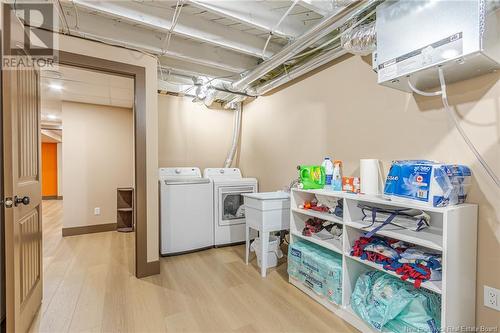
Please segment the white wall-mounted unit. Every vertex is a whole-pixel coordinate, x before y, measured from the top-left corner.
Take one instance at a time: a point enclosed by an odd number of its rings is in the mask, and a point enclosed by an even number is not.
[[[408,79],[417,88],[423,90],[439,86],[437,66],[443,66],[447,82],[451,83],[491,72],[500,68],[500,8],[493,2],[482,0],[452,1],[444,0],[423,0],[421,1],[388,1],[379,6],[376,14],[378,83],[390,87],[409,92]]]
[[[362,220],[363,214],[358,204],[379,204],[390,205],[396,208],[410,208],[424,210],[431,218],[431,226],[419,232],[395,227],[386,227],[379,230],[376,234],[410,243],[442,254],[443,277],[441,281],[426,281],[421,284],[421,288],[431,291],[441,296],[441,331],[451,327],[475,327],[475,319],[477,209],[477,205],[467,204],[444,207],[425,206],[418,203],[388,201],[379,196],[361,195],[325,190],[307,190],[293,189],[291,195],[290,231],[292,243],[305,240],[316,244],[330,251],[343,255],[342,304],[334,304],[325,297],[317,294],[300,282],[290,277],[288,281],[312,298],[343,319],[347,321],[362,332],[378,332],[359,317],[351,306],[351,296],[360,275],[371,270],[378,270],[390,275],[399,277],[396,273],[384,270],[382,265],[353,256],[350,252],[355,241],[376,227]],[[311,216],[337,223],[343,227],[343,234],[341,240],[323,240],[314,236],[303,236],[302,231],[307,221]],[[300,208],[306,201],[312,201],[315,197],[330,200],[343,200],[343,218],[334,215]]]

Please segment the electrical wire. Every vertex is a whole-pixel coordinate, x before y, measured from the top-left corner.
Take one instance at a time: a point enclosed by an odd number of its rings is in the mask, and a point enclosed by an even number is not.
[[[490,178],[491,178],[498,188],[500,188],[500,181],[498,177],[488,164],[484,159],[467,135],[461,126],[458,118],[454,110],[450,106],[448,101],[446,84],[442,67],[438,67],[438,72],[441,90],[434,92],[424,92],[415,88],[408,79],[408,84],[411,90],[416,93],[428,97],[441,95],[442,102],[445,110],[449,117],[452,121],[465,142],[482,166]]]

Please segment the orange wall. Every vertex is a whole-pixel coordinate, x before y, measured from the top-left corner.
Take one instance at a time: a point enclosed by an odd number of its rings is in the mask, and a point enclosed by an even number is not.
[[[42,196],[58,196],[57,167],[57,143],[42,143]]]

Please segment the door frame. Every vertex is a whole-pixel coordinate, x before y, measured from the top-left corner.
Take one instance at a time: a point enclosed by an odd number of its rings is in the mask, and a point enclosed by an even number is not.
[[[146,138],[146,75],[144,67],[113,61],[95,57],[59,50],[59,64],[118,75],[130,77],[134,79],[134,106],[133,110],[134,118],[134,166],[135,188],[134,194],[135,206],[135,274],[137,278],[140,278],[160,273],[160,266],[159,261],[148,262],[147,257],[147,186],[146,151],[147,147]]]

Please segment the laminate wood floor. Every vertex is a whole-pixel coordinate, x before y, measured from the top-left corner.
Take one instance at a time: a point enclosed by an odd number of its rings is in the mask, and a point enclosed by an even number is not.
[[[354,328],[322,307],[287,282],[286,265],[282,260],[278,267],[269,271],[267,278],[261,279],[254,259],[248,267],[244,263],[244,246],[219,248],[180,256],[161,259],[161,275],[136,280],[133,274],[133,257],[134,235],[130,233],[108,232],[62,238],[61,233],[62,201],[43,201],[44,250],[44,297],[43,304],[32,325],[30,332],[242,332],[357,332]]]

